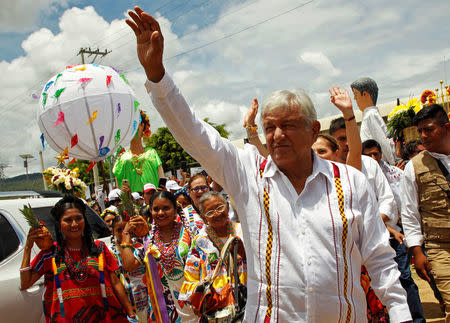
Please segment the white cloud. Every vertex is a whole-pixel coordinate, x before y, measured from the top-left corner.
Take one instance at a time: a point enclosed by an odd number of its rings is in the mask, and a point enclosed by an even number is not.
[[[321,76],[339,76],[341,73],[341,71],[334,67],[330,60],[326,55],[321,52],[304,52],[300,54],[299,59],[304,62],[311,65],[315,68],[320,72]]]
[[[0,12],[0,33],[15,32],[26,32],[32,30],[36,25],[39,15],[45,15],[49,13],[55,12],[56,8],[63,7],[63,8],[67,6],[67,0],[13,0],[15,1],[7,0],[2,0],[0,4],[1,9]]]
[[[442,56],[450,57],[449,47],[440,38],[429,35],[439,35],[450,26],[444,14],[449,8],[445,1],[434,1],[426,5],[419,0],[412,0],[406,9],[402,3],[385,0],[375,2],[317,1],[253,28],[249,27],[298,5],[296,0],[260,0],[228,7],[234,13],[226,16],[205,27],[199,21],[183,26],[185,32],[196,30],[184,38],[173,33],[172,28],[176,22],[159,16],[165,40],[165,64],[167,72],[173,76],[188,102],[200,118],[208,117],[216,123],[225,123],[232,132],[231,139],[243,137],[242,119],[252,99],[257,96],[261,103],[269,93],[277,89],[303,87],[310,94],[320,117],[328,116],[338,112],[329,102],[328,88],[335,84],[348,88],[351,82],[361,76],[370,76],[377,80],[380,90],[379,103],[407,96],[412,92],[416,94],[427,88],[435,88],[443,77]],[[80,47],[98,44],[103,49],[113,50],[100,63],[117,67],[125,72],[143,108],[149,112],[153,132],[163,124],[143,87],[145,76],[136,57],[135,36],[121,18],[108,22],[91,7],[68,9],[61,15],[58,32],[54,33],[45,28],[34,31],[22,44],[26,54],[9,62],[0,62],[1,75],[0,82],[0,116],[3,120],[1,129],[0,158],[14,167],[6,169],[8,177],[24,172],[19,153],[30,153],[37,157],[40,147],[39,132],[35,119],[37,103],[30,98],[32,92],[40,93],[40,85],[67,65],[81,62],[77,54]],[[58,2],[40,0],[28,4],[27,12],[35,12],[45,4]],[[44,153],[46,165],[54,164],[54,152],[48,147]],[[440,21],[439,26],[410,17],[421,17],[428,6],[427,21]],[[13,23],[21,14],[13,7],[9,19]],[[37,160],[30,163],[31,172],[41,171]],[[217,40],[246,28],[250,28],[234,36]],[[212,44],[196,51],[189,51],[208,43]],[[2,18],[0,24],[4,27],[9,24]]]

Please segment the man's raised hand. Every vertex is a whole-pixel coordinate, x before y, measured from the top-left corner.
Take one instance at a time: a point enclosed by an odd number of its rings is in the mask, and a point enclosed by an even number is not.
[[[258,111],[258,106],[259,108],[258,102],[256,98],[254,98],[249,109],[244,117],[244,122],[243,126],[246,127],[251,126],[249,127],[254,127],[255,125],[255,121]]]
[[[334,86],[334,87],[329,89],[330,95],[331,95],[330,99],[333,104],[343,113],[345,119],[354,115],[351,99],[347,89],[343,90],[342,89],[342,88],[338,86]]]
[[[133,12],[131,9],[128,13],[132,20],[126,18],[126,23],[132,28],[136,36],[137,42],[137,52],[139,60],[145,71],[148,79],[149,80],[155,83],[159,82],[164,75],[165,71],[163,63],[163,58],[164,40],[158,21],[138,7],[135,7]]]

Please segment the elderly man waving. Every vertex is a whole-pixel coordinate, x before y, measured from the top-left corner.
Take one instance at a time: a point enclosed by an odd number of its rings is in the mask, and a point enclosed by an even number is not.
[[[312,102],[302,90],[273,92],[265,101],[261,112],[266,139],[270,156],[266,159],[259,155],[255,147],[247,144],[242,151],[219,135],[213,128],[196,117],[163,67],[163,36],[156,20],[137,7],[128,13],[133,20],[126,20],[137,36],[137,53],[148,79],[146,84],[155,106],[177,141],[221,184],[236,202],[236,208],[240,216],[247,256],[248,272],[248,295],[245,320],[251,322],[366,322],[366,302],[360,282],[361,265],[365,265],[372,279],[372,287],[389,310],[392,323],[411,320],[405,293],[398,280],[399,273],[393,259],[394,253],[389,244],[389,237],[378,213],[375,197],[363,175],[352,168],[320,159],[310,150],[320,129]]]

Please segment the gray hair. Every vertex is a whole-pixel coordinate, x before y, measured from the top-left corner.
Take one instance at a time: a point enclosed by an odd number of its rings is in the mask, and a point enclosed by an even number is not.
[[[216,196],[220,198],[226,206],[228,206],[228,202],[224,196],[218,192],[214,191],[209,191],[204,194],[201,197],[199,201],[199,209],[201,214],[203,215],[204,212],[203,203],[213,197]]]
[[[268,114],[277,109],[281,109],[290,112],[297,112],[299,116],[304,116],[306,123],[306,127],[309,127],[313,122],[317,120],[317,114],[313,103],[307,93],[302,89],[293,89],[291,90],[280,90],[273,92],[267,97],[263,103],[261,110],[261,120]]]
[[[376,82],[372,79],[368,77],[363,77],[358,79],[351,84],[351,88],[356,90],[363,94],[363,91],[367,91],[372,99],[373,105],[376,105],[377,101],[378,93],[378,87]]]

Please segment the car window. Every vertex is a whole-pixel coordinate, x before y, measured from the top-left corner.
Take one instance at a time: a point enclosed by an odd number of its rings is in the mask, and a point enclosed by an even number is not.
[[[94,239],[97,239],[109,236],[111,233],[109,229],[102,219],[100,218],[98,214],[94,212],[91,208],[87,207],[86,211],[86,215],[93,234]],[[44,222],[46,226],[51,233],[55,240],[55,223],[54,219],[51,214],[50,211],[52,207],[38,207],[32,209],[40,221]]]
[[[20,242],[18,237],[16,233],[11,225],[4,216],[0,214],[0,262],[1,262],[16,251],[18,249]]]

